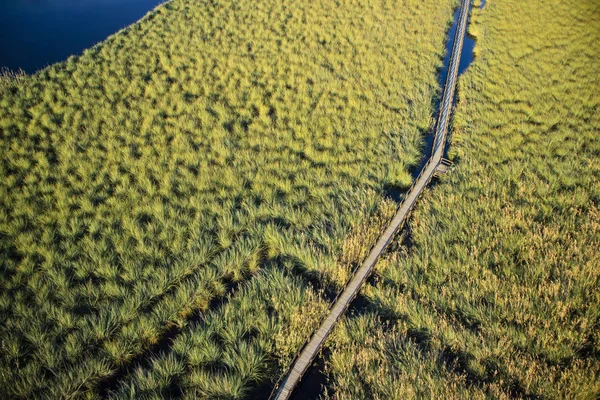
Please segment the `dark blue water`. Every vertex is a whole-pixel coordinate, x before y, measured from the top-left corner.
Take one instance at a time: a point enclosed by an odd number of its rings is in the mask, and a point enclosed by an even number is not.
[[[71,55],[78,54],[126,26],[138,20],[157,5],[165,0],[0,0],[0,67],[6,67],[12,70],[22,69],[29,74],[50,64],[67,59]]]
[[[454,38],[456,31],[460,8],[457,8],[454,15],[454,21],[448,33],[449,39],[446,44],[446,53],[444,58],[443,67],[439,76],[439,82],[441,87],[444,87],[447,76],[452,49],[454,42]],[[467,33],[464,38],[463,46],[460,58],[458,73],[458,77],[467,69],[474,59],[474,53],[473,53],[476,42],[474,38]]]

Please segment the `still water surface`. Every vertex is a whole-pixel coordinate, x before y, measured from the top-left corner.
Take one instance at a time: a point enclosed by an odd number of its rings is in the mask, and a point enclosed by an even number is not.
[[[138,20],[164,0],[0,0],[0,67],[6,67],[12,70],[22,69],[28,73],[32,73],[50,64],[67,59],[71,55],[81,54],[84,49],[91,47],[122,28]]]

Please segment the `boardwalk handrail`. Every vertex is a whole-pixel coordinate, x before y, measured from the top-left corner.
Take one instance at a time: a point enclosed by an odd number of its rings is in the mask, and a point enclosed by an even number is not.
[[[277,382],[268,399],[287,399],[291,394],[320,349],[331,331],[359,292],[383,252],[404,224],[409,214],[412,210],[420,194],[433,178],[436,169],[442,160],[448,129],[449,115],[453,101],[460,57],[464,38],[469,7],[471,0],[461,0],[459,16],[439,114],[435,127],[436,131],[430,157],[423,167],[407,192],[396,213],[384,232],[374,244],[370,247],[368,255],[363,264],[355,267],[344,285],[339,291],[319,321],[317,329],[313,330],[295,355],[288,367]],[[313,349],[304,355],[306,349],[314,340]],[[344,294],[346,298],[341,304],[340,299]],[[299,363],[299,371],[293,372]],[[333,320],[326,322],[333,316]],[[360,279],[354,282],[359,275]]]
[[[444,93],[441,110],[438,116],[436,127],[436,133],[433,144],[431,157],[433,157],[440,145],[445,144],[445,141],[439,140],[441,136],[445,139],[447,133],[448,123],[448,114],[452,105],[454,96],[456,79],[458,72],[460,58],[460,54],[462,50],[466,27],[467,15],[469,8],[470,0],[461,0],[461,5],[458,24],[452,48],[452,52],[444,87]],[[442,124],[443,132],[437,131]],[[450,95],[448,96],[447,90],[450,90]]]

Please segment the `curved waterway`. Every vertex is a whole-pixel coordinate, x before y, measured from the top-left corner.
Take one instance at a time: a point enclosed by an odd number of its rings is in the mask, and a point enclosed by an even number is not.
[[[69,56],[79,54],[85,49],[91,47],[117,31],[137,21],[164,0],[0,0],[0,68],[7,68],[15,71],[21,69],[28,73],[33,73],[53,63],[66,60]]]

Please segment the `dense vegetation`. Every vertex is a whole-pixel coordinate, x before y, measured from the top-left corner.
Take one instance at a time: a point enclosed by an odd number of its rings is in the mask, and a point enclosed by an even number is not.
[[[409,167],[418,160],[424,132],[430,125],[445,32],[455,0],[335,1],[172,0],[96,47],[32,76],[3,79],[0,99],[0,398],[52,398],[95,397],[114,389],[115,396],[139,395],[236,396],[279,376],[279,361],[287,363],[324,308],[324,294],[306,282],[319,282],[323,291],[337,288],[364,253],[394,206],[383,200],[385,189],[410,184]]]
[[[600,398],[600,163],[600,93],[597,86],[600,73],[600,3],[589,0],[551,0],[537,3],[512,0],[488,0],[484,10],[475,9],[471,31],[477,38],[477,58],[460,81],[459,105],[455,118],[451,149],[458,167],[451,175],[425,194],[410,223],[410,235],[398,239],[393,250],[379,263],[376,282],[363,291],[370,304],[369,311],[346,319],[330,341],[332,353],[328,367],[332,385],[330,396],[336,398],[590,398]]]

